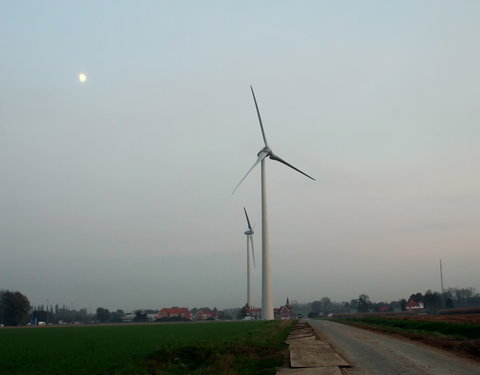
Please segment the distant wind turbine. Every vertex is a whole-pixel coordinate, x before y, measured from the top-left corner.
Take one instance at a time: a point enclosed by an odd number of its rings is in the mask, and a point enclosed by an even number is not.
[[[244,233],[247,239],[247,303],[250,309],[252,306],[251,279],[250,256],[250,250],[251,250],[253,261],[253,265],[255,268],[255,261],[253,241],[253,236],[254,232],[251,226],[247,212],[244,206],[244,210],[247,222],[248,228]]]
[[[261,318],[264,320],[274,320],[271,282],[270,257],[268,231],[267,202],[266,185],[266,173],[265,160],[268,156],[272,160],[274,160],[286,165],[309,178],[315,180],[314,178],[308,175],[274,154],[268,145],[264,130],[263,125],[258,106],[252,86],[250,86],[256,109],[265,147],[257,154],[257,160],[233,190],[233,194],[251,171],[261,162],[261,190],[262,212],[262,307]]]

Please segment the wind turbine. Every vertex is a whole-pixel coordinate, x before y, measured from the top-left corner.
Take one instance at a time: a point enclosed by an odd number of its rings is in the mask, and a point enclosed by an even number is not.
[[[251,226],[247,212],[244,206],[244,210],[247,222],[248,228],[244,233],[247,239],[247,303],[250,309],[252,307],[252,303],[251,282],[251,278],[250,257],[250,246],[253,260],[253,265],[255,268],[255,261],[253,241],[253,236],[254,232]]]
[[[264,320],[274,320],[271,282],[270,257],[268,231],[267,199],[266,186],[266,171],[265,160],[268,156],[272,160],[277,161],[293,169],[311,179],[315,180],[314,178],[303,172],[274,154],[268,144],[265,134],[258,106],[252,86],[250,86],[255,105],[258,118],[265,146],[261,149],[257,155],[257,160],[233,190],[233,194],[251,171],[261,162],[261,187],[262,221],[262,307],[261,318]]]

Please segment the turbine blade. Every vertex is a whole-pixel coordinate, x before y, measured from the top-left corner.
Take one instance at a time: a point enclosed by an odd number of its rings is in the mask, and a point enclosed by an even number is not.
[[[233,191],[232,194],[234,194],[237,189],[240,185],[245,179],[250,172],[269,154],[267,152],[261,151],[258,155],[258,157],[255,163],[254,164],[248,171],[242,179],[237,185]]]
[[[265,146],[265,147],[269,147],[268,146],[265,134],[261,117],[256,99],[253,89],[253,88],[250,84],[250,86],[254,101],[258,117],[261,128],[263,138]]]
[[[252,253],[253,265],[255,269],[255,256],[254,252],[253,237],[252,235],[249,235],[250,242],[251,244],[251,249]]]
[[[251,231],[252,229],[249,219],[247,212],[244,206],[244,210],[246,217],[248,225],[248,227]]]
[[[313,180],[316,181],[314,178],[303,172],[297,168],[287,162],[276,155],[272,153],[270,155],[270,159],[275,160],[286,165],[300,173]]]

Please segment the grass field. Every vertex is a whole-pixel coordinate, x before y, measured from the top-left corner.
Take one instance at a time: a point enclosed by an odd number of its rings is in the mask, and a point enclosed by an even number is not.
[[[171,324],[50,327],[0,329],[0,375],[39,374],[60,375],[130,374],[225,374],[275,374],[275,368],[283,364],[284,341],[291,326],[291,322],[227,322]]]

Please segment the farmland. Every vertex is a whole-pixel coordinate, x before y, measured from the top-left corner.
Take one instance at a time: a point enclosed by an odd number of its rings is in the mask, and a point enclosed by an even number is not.
[[[70,374],[74,375],[117,374],[197,374],[275,374],[275,366],[281,366],[283,362],[284,341],[288,333],[291,322],[250,322],[169,324],[93,326],[48,327],[5,329],[0,329],[0,373],[16,375],[25,374]]]

